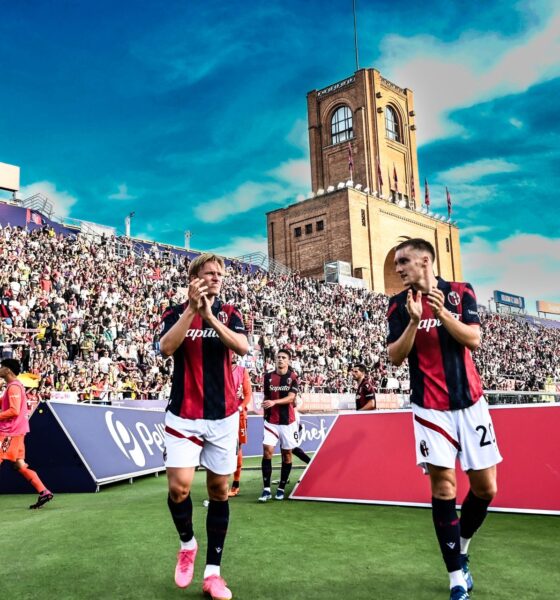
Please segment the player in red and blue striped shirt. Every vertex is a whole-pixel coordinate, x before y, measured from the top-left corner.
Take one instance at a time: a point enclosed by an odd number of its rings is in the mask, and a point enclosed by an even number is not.
[[[469,571],[467,550],[471,539],[486,517],[488,506],[496,494],[496,464],[502,460],[496,444],[491,418],[483,394],[480,378],[470,353],[480,345],[480,323],[474,291],[469,283],[447,282],[434,275],[435,250],[427,240],[417,238],[404,241],[396,247],[395,268],[406,289],[390,299],[388,311],[388,351],[392,363],[398,366],[408,357],[410,371],[417,461],[430,475],[434,526],[450,578],[451,600],[466,600],[472,585],[472,577]],[[458,457],[470,480],[470,489],[462,505],[461,519],[456,514],[456,485],[455,462]]]
[[[238,403],[231,367],[231,352],[243,355],[248,351],[248,344],[241,316],[235,307],[222,303],[218,298],[224,275],[224,260],[212,254],[203,254],[192,262],[189,269],[188,302],[167,311],[162,317],[163,325],[160,347],[162,354],[175,358],[172,388],[165,421],[165,460],[169,490],[168,505],[181,542],[175,574],[175,583],[180,587],[187,587],[192,581],[195,559],[198,547],[193,532],[190,490],[196,467],[200,464],[206,467],[209,502],[206,525],[208,541],[203,590],[213,598],[232,598],[231,592],[220,575],[221,558],[229,521],[228,478],[235,469],[239,418]]]

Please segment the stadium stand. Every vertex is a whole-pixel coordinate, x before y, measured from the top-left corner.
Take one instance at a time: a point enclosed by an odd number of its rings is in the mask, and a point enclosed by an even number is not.
[[[37,387],[29,391],[32,398],[47,399],[53,391],[75,391],[82,400],[102,401],[118,398],[168,398],[171,362],[160,357],[158,343],[160,317],[166,306],[183,298],[189,260],[198,253],[174,247],[117,236],[92,235],[55,223],[35,210],[30,220],[29,209],[0,204],[0,346],[3,357],[17,356],[35,379]],[[272,368],[275,351],[280,347],[290,347],[294,353],[293,368],[300,373],[305,392],[351,392],[350,366],[356,361],[368,365],[379,392],[389,389],[406,393],[408,377],[407,365],[397,369],[389,367],[385,346],[387,297],[359,289],[324,284],[289,273],[274,275],[246,264],[229,259],[223,297],[238,306],[245,317],[252,347],[247,362],[258,390],[265,371]],[[542,390],[547,379],[560,380],[560,328],[544,326],[545,320],[486,313],[482,315],[483,344],[475,356],[487,390]]]

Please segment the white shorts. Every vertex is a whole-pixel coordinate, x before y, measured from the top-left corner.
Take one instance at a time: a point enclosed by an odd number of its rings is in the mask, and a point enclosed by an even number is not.
[[[272,424],[264,420],[263,445],[275,447],[280,442],[281,449],[286,450],[291,450],[299,446],[299,424],[296,420],[292,424],[284,425]]]
[[[479,401],[469,408],[450,411],[428,409],[413,405],[414,425],[417,464],[427,472],[427,464],[447,468],[454,468],[458,457],[463,471],[479,470],[491,467],[502,461],[496,440],[492,421],[486,400],[482,397]]]
[[[196,419],[190,420],[179,417],[170,412],[166,412],[165,425],[165,440],[164,461],[166,467],[184,468],[202,466],[214,473],[220,475],[230,475],[235,471],[237,464],[237,449],[239,422],[239,411],[221,420]]]

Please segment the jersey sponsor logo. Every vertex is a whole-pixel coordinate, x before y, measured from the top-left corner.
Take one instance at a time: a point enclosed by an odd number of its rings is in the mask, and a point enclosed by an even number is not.
[[[460,304],[461,300],[460,296],[459,296],[458,292],[454,291],[450,291],[448,295],[448,300],[452,306],[457,306]]]
[[[223,324],[227,324],[228,320],[228,316],[226,312],[224,311],[220,311],[217,316],[217,319]]]
[[[216,331],[211,328],[206,329],[191,329],[187,330],[185,337],[195,340],[199,338],[206,338],[210,337],[217,338],[219,337]]]
[[[289,391],[291,387],[290,385],[286,385],[282,386],[270,386],[269,390],[270,389],[272,391]]]
[[[420,330],[424,329],[428,332],[435,327],[440,327],[442,324],[440,320],[435,318],[428,319],[424,319],[420,320],[418,328]],[[450,314],[457,320],[461,320],[461,314],[451,312]]]
[[[467,310],[468,314],[473,315],[479,316],[478,315],[478,311],[469,309]]]

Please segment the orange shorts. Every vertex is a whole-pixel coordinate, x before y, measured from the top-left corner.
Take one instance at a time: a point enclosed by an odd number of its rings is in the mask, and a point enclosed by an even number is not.
[[[240,412],[239,429],[239,444],[241,445],[247,443],[247,415],[245,411]]]
[[[24,435],[15,435],[13,436],[8,436],[0,437],[0,462],[6,460],[14,462],[18,460],[25,460],[25,454]]]

